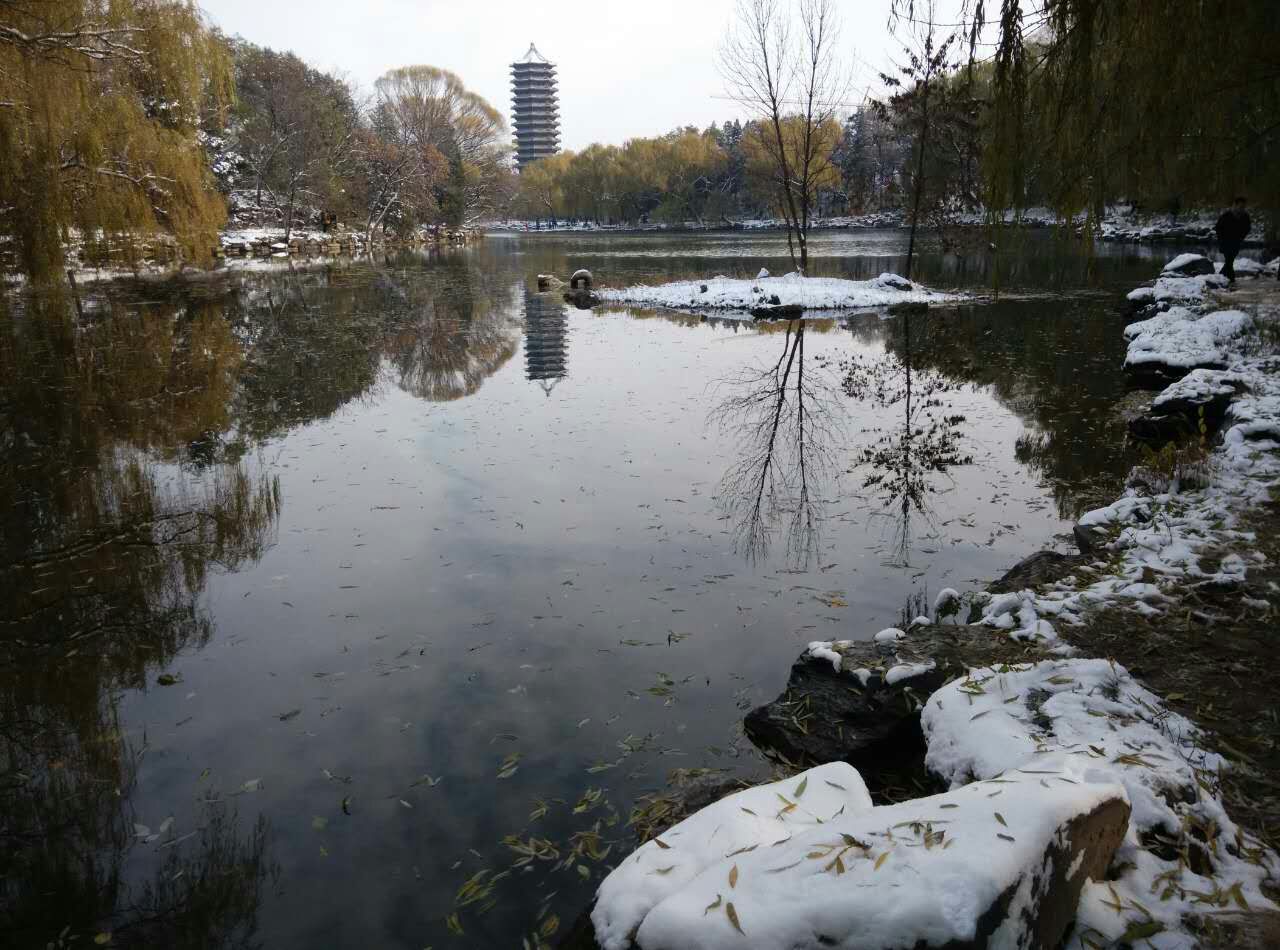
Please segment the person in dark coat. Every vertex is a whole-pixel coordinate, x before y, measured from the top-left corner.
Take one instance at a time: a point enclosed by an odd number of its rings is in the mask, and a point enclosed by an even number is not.
[[[1245,238],[1251,230],[1251,221],[1246,209],[1246,200],[1243,196],[1235,198],[1233,207],[1223,212],[1215,226],[1219,248],[1224,256],[1224,265],[1221,273],[1231,281],[1235,282],[1234,262]]]

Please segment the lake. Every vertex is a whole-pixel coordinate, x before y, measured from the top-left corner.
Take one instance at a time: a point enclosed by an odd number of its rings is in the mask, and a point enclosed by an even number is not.
[[[0,307],[0,832],[4,837],[0,935],[5,946],[333,947],[517,946],[566,931],[606,871],[636,843],[629,819],[638,799],[662,791],[672,770],[760,777],[769,766],[741,735],[741,716],[781,691],[791,663],[812,639],[863,638],[927,612],[938,589],[978,586],[1064,534],[1078,514],[1114,497],[1132,460],[1122,418],[1123,292],[1152,277],[1167,252],[1103,245],[1091,256],[1043,231],[956,255],[927,244],[915,276],[934,287],[968,289],[982,298],[909,316],[871,312],[763,325],[617,308],[579,311],[535,290],[535,274],[587,267],[606,285],[789,269],[778,233],[495,235],[469,248],[303,268],[239,272],[177,288],[130,282],[88,287],[80,308],[59,295],[9,297]],[[864,278],[903,268],[904,231],[842,231],[814,235],[812,274]]]

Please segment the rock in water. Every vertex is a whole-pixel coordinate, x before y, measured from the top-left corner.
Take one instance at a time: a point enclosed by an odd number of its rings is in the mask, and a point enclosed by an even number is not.
[[[571,275],[570,282],[570,290],[591,290],[593,283],[593,277],[591,272],[586,269],[578,269]]]
[[[1203,435],[1207,437],[1215,433],[1223,422],[1229,405],[1246,387],[1244,378],[1238,374],[1214,369],[1195,369],[1169,386],[1154,399],[1149,410],[1143,415],[1130,420],[1129,431],[1136,438],[1148,441],[1165,442],[1199,435],[1203,424]]]
[[[975,666],[1020,657],[1022,648],[981,628],[950,626],[913,629],[905,638],[878,643],[859,641],[816,642],[793,664],[785,691],[777,699],[750,712],[743,722],[747,737],[761,750],[800,765],[837,761],[853,763],[876,785],[899,772],[918,773],[923,749],[919,712],[924,699],[945,682]]]
[[[1031,555],[1017,564],[987,588],[990,593],[998,594],[1035,588],[1044,584],[1061,580],[1086,561],[1083,557],[1076,555],[1068,555],[1046,550]]]
[[[864,948],[980,948],[1002,946],[1047,950],[1057,947],[1072,920],[1086,881],[1102,878],[1128,827],[1130,808],[1122,786],[1086,780],[1087,763],[1070,775],[1071,782],[1041,783],[1036,775],[1012,773],[998,784],[982,784],[892,806],[872,807],[857,771],[839,764],[821,766],[786,780],[735,794],[690,817],[627,857],[602,883],[591,919],[603,950],[741,950],[745,947],[815,950],[836,946]]]

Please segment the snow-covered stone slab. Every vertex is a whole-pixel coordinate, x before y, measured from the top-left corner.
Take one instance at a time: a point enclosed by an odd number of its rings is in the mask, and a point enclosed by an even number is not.
[[[1223,421],[1229,404],[1247,387],[1247,380],[1242,374],[1212,369],[1195,369],[1179,380],[1171,384],[1156,396],[1147,412],[1129,420],[1129,431],[1135,438],[1151,441],[1171,441],[1200,434],[1202,423],[1204,436],[1215,433]]]
[[[856,809],[854,797],[836,814],[828,811],[842,790],[830,788],[832,766],[822,766],[778,783],[728,797],[661,835],[665,848],[651,841],[628,858],[601,884],[592,919],[603,950],[743,950],[850,948],[1015,947],[1048,950],[1057,946],[1075,914],[1080,892],[1090,878],[1102,878],[1128,826],[1129,806],[1121,785],[1087,781],[1078,771],[1066,770],[1043,783],[1037,775],[1019,775],[897,805]],[[854,777],[843,773],[835,780],[846,789],[853,787]],[[734,810],[759,824],[753,826],[731,814]],[[828,788],[821,805],[810,797]]]
[[[1161,276],[1170,276],[1185,277],[1207,275],[1215,272],[1214,263],[1204,255],[1195,253],[1185,253],[1177,256],[1165,264]]]
[[[1259,908],[1272,906],[1260,888],[1276,858],[1234,826],[1217,794],[1218,777],[1226,762],[1202,746],[1200,733],[1187,719],[1166,709],[1160,699],[1134,681],[1123,667],[1098,658],[978,669],[937,691],[926,704],[921,718],[928,745],[926,765],[963,794],[975,788],[973,782],[1035,782],[1044,792],[1067,783],[1122,785],[1132,807],[1131,826],[1108,883],[1086,887],[1080,906],[1076,934],[1093,933],[1096,945],[1109,945],[1133,927],[1153,925],[1147,932],[1164,934],[1158,947],[1195,947],[1186,918],[1218,908],[1202,895],[1231,893],[1230,903]]]
[[[1239,337],[1253,328],[1253,322],[1247,314],[1235,310],[1218,311],[1196,319],[1184,310],[1176,308],[1166,313],[1128,326],[1125,332],[1130,341],[1124,365],[1126,371],[1139,379],[1154,381],[1175,381],[1195,368],[1225,370],[1227,358],[1222,345]]]
[[[886,306],[903,303],[938,303],[961,299],[963,295],[936,292],[893,274],[884,274],[872,280],[860,281],[832,278],[805,277],[792,273],[779,277],[762,277],[752,280],[717,277],[699,281],[680,281],[653,286],[637,285],[620,289],[601,289],[597,295],[606,302],[683,309],[708,310],[749,310],[771,307],[798,307],[809,310],[832,310]]]
[[[591,916],[598,942],[606,950],[620,950],[631,945],[631,937],[655,908],[687,891],[703,873],[724,879],[733,867],[763,846],[767,848],[830,821],[872,809],[872,800],[858,771],[844,763],[832,763],[814,768],[795,778],[742,790],[702,809],[634,851],[601,884]]]
[[[1130,292],[1126,297],[1131,303],[1139,306],[1154,303],[1202,303],[1208,290],[1227,286],[1228,280],[1220,274],[1208,274],[1200,276],[1186,277],[1160,276],[1151,287],[1141,287]]]

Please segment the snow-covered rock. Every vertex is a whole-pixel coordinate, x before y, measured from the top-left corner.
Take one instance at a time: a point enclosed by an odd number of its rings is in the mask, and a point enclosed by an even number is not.
[[[921,719],[928,744],[927,765],[962,793],[985,787],[972,782],[1036,783],[1046,793],[1062,782],[1122,785],[1132,806],[1131,825],[1108,882],[1088,885],[1081,900],[1076,935],[1092,933],[1103,946],[1120,939],[1130,926],[1155,922],[1161,947],[1191,948],[1197,945],[1187,930],[1186,916],[1216,909],[1202,895],[1230,893],[1253,908],[1271,906],[1260,888],[1276,858],[1245,835],[1227,816],[1216,789],[1223,759],[1202,747],[1200,733],[1187,719],[1165,709],[1160,699],[1135,682],[1122,666],[1098,659],[1049,661],[1033,664],[979,669],[937,691],[926,704]],[[1080,947],[1079,937],[1067,946]]]
[[[961,295],[936,292],[892,274],[885,274],[872,280],[858,281],[834,278],[805,277],[793,273],[778,277],[764,277],[753,280],[718,278],[696,281],[680,281],[654,286],[638,285],[620,289],[605,289],[598,291],[599,298],[608,302],[685,309],[717,309],[749,311],[761,307],[797,307],[816,310],[830,310],[886,306],[902,303],[936,303],[961,299]]]
[[[1118,783],[1090,781],[1075,763],[1064,764],[1052,782],[1021,774],[902,804],[872,808],[857,773],[847,767],[820,766],[781,782],[733,795],[688,818],[623,861],[601,885],[591,919],[603,950],[740,950],[744,948],[801,950],[1005,946],[1047,950],[1057,947],[1089,878],[1103,878],[1115,848],[1123,841],[1130,808]]]
[[[1208,290],[1227,286],[1227,279],[1218,273],[1192,277],[1159,277],[1151,287],[1141,287],[1130,292],[1126,297],[1131,303],[1139,306],[1154,303],[1202,303]]]
[[[1128,326],[1124,333],[1130,340],[1124,366],[1126,371],[1138,377],[1165,381],[1176,380],[1195,368],[1226,369],[1226,358],[1222,345],[1253,329],[1252,319],[1242,311],[1230,310],[1218,311],[1199,318],[1182,308],[1174,308],[1167,312]]]
[[[751,854],[831,821],[872,809],[872,800],[857,770],[845,763],[822,765],[794,778],[749,789],[730,795],[699,811],[634,851],[601,884],[592,918],[598,941],[605,950],[621,950],[631,945],[631,938],[657,907],[688,892],[703,875],[725,880],[720,889],[728,889],[727,878],[732,867],[746,862]]]
[[[1177,256],[1165,264],[1161,276],[1169,276],[1188,277],[1205,275],[1214,273],[1214,263],[1204,255],[1193,253],[1185,253]]]

